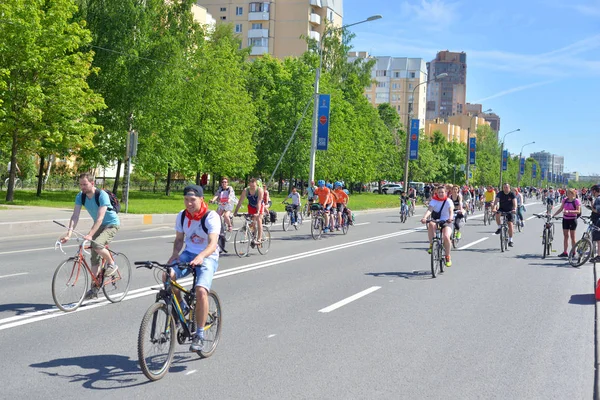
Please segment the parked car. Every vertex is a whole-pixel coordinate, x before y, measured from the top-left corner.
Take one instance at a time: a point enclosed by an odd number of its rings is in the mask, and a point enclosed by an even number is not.
[[[383,184],[381,188],[382,194],[397,194],[398,196],[403,189],[402,185],[398,184]],[[376,187],[373,191],[373,193],[378,193],[378,191]]]

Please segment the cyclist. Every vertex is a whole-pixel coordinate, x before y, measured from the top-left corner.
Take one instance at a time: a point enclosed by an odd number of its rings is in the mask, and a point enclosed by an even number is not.
[[[470,210],[470,208],[472,200],[472,190],[469,186],[465,186],[462,193],[462,198],[463,200],[462,207],[464,207],[465,211]]]
[[[425,202],[429,202],[429,201],[431,197],[432,186],[430,184],[426,184],[424,187],[424,192]]]
[[[336,206],[338,222],[338,227],[341,227],[343,222],[342,219],[342,215],[345,211],[348,200],[348,196],[342,188],[342,183],[337,180],[334,184],[334,189],[333,193],[337,199],[337,204]]]
[[[74,209],[70,220],[67,234],[59,240],[63,243],[67,242],[70,238],[72,232],[78,224],[81,209],[84,203],[86,209],[94,222],[93,225],[84,239],[92,241],[91,268],[93,274],[97,276],[101,257],[104,261],[106,266],[104,272],[104,276],[112,276],[117,272],[118,268],[113,259],[109,251],[105,248],[114,238],[120,227],[120,220],[116,212],[112,207],[109,196],[104,190],[100,190],[95,187],[94,178],[90,173],[83,173],[79,175],[79,186],[81,190],[76,196]],[[100,288],[96,286],[92,282],[92,287],[86,294],[85,299],[96,298]],[[95,200],[97,189],[99,191],[98,204]],[[82,201],[82,196],[86,196],[86,199]]]
[[[590,218],[596,227],[600,227],[600,185],[596,184],[590,188],[592,199],[592,204],[586,207],[592,211]],[[594,230],[592,233],[592,241],[596,243],[597,247],[597,256],[591,259],[590,262],[600,262],[600,231]]]
[[[228,183],[228,177],[223,177],[221,181],[221,185],[218,190],[215,196],[212,198],[211,203],[215,203],[218,198],[218,204],[219,204],[217,212],[220,217],[222,215],[228,231],[232,231],[231,214],[236,198],[234,190]]]
[[[173,247],[173,252],[167,263],[190,263],[196,269],[196,280],[194,284],[196,299],[195,315],[197,323],[197,328],[191,344],[189,350],[194,352],[203,350],[204,338],[204,327],[208,313],[208,296],[214,275],[217,270],[219,257],[218,244],[218,239],[221,229],[221,221],[219,215],[215,212],[211,212],[204,200],[203,188],[198,185],[190,185],[183,190],[185,209],[178,213],[175,227],[176,235]],[[183,278],[191,272],[188,268],[182,269],[174,265],[170,275],[174,279]],[[185,242],[185,251],[181,251]]]
[[[297,226],[298,216],[298,210],[300,209],[301,205],[301,200],[300,195],[297,191],[296,187],[293,187],[291,193],[286,197],[292,199],[292,203],[293,213],[292,220],[291,222],[293,226]]]
[[[315,183],[314,181],[310,181],[310,183],[308,186],[307,191],[307,195],[309,207],[314,202],[315,190]]]
[[[515,195],[517,202],[517,214],[518,218],[517,223],[519,223],[521,227],[524,227],[524,221],[523,212],[525,209],[523,195],[519,191],[517,188],[512,188],[513,194]]]
[[[487,190],[484,194],[485,208],[484,210],[487,211],[489,208],[492,213],[494,210],[492,207],[492,203],[493,203],[496,197],[496,192],[492,186],[488,184]]]
[[[564,251],[558,257],[568,257],[568,249],[569,237],[571,238],[572,250],[575,246],[576,240],[575,236],[577,225],[577,219],[581,211],[581,203],[576,197],[576,193],[575,189],[568,189],[567,194],[567,198],[562,201],[559,209],[554,213],[553,217],[555,217],[563,211],[563,218],[562,222],[564,241]]]
[[[408,192],[408,202],[409,206],[413,211],[414,213],[414,207],[416,202],[417,192],[416,194],[416,189],[413,187],[409,187]]]
[[[262,201],[264,209],[263,214],[267,220],[267,221],[271,222],[275,221],[271,221],[270,212],[270,208],[272,204],[272,202],[270,198],[270,194],[267,188],[267,185],[260,180],[257,181],[257,182],[259,186],[263,189],[263,197]]]
[[[404,191],[401,191],[400,194],[399,198],[400,202],[400,214],[402,214],[403,210],[408,216],[408,204],[409,200],[408,197]]]
[[[509,183],[504,183],[503,188],[496,196],[494,203],[494,209],[500,212],[508,213],[506,217],[508,224],[509,241],[508,246],[513,247],[514,246],[513,239],[513,216],[516,212],[517,204],[516,196],[511,192]],[[496,212],[496,220],[498,227],[495,233],[497,235],[501,233],[500,220],[500,214]]]
[[[428,208],[421,221],[423,224],[427,223],[427,219],[431,215],[432,219],[440,221],[442,231],[443,243],[446,253],[446,258],[445,263],[448,268],[452,265],[450,253],[451,249],[451,243],[450,239],[453,221],[452,217],[454,213],[453,202],[447,198],[445,187],[443,185],[438,187],[436,192],[429,204]],[[429,244],[429,248],[428,252],[431,253],[432,249],[432,241],[435,234],[436,227],[436,223],[430,222],[427,226],[428,230]]]
[[[456,229],[456,235],[457,239],[461,239],[461,234],[460,229],[465,225],[464,216],[465,211],[463,208],[463,198],[460,192],[460,189],[458,185],[452,187],[451,192],[450,198],[453,203],[454,217],[454,229]]]
[[[257,230],[257,240],[259,244],[262,240],[262,233],[263,229],[262,222],[262,217],[264,210],[264,205],[262,201],[264,196],[263,188],[259,187],[256,178],[250,178],[248,187],[243,190],[233,215],[238,216],[238,211],[242,204],[245,198],[248,200],[248,214],[252,216],[252,220]],[[254,244],[258,244],[255,241]]]
[[[326,186],[324,180],[318,180],[317,185],[318,186],[314,193],[314,195],[318,197],[319,202],[324,210],[324,216],[325,222],[323,232],[329,232],[329,214],[332,207],[333,202],[330,195],[330,190]]]
[[[330,183],[326,183],[327,190],[328,188],[329,190],[329,197],[331,201],[330,220],[329,219],[330,225],[330,231],[333,231],[335,226],[335,221],[337,209],[337,196],[333,191],[333,185]],[[339,227],[335,229],[339,231]]]

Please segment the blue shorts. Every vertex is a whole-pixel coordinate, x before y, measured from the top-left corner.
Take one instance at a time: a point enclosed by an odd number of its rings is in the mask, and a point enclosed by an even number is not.
[[[218,261],[211,258],[205,258],[201,267],[195,267],[196,273],[196,281],[194,286],[199,286],[204,288],[208,291],[210,291],[214,274],[215,274],[218,268]],[[191,261],[198,255],[187,251],[182,252],[177,260],[182,263],[186,263]],[[191,270],[188,268],[182,269],[178,267],[173,267],[173,271],[177,280],[190,274]]]

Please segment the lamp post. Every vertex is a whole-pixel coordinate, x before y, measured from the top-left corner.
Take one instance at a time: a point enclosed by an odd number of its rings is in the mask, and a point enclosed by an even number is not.
[[[502,186],[503,162],[503,157],[504,145],[506,136],[512,133],[520,131],[520,127],[519,129],[514,130],[506,133],[503,137],[501,145],[500,168],[500,179],[499,188],[503,187]]]
[[[309,183],[314,180],[315,170],[316,152],[318,121],[319,91],[319,84],[323,59],[323,54],[322,43],[327,33],[345,29],[352,26],[376,20],[381,19],[382,15],[374,15],[364,20],[332,29],[327,32],[327,30],[324,31],[320,41],[318,49],[319,53],[319,65],[316,71],[316,74],[314,88],[314,104],[313,113],[311,145],[309,172]]]
[[[474,115],[470,117],[470,119],[468,128],[467,145],[466,166],[466,185],[468,186],[469,182],[469,178],[470,158],[470,143],[471,131],[472,119],[478,115]],[[492,111],[492,109],[488,109],[482,113],[488,113]]]
[[[408,110],[408,119],[406,127],[406,146],[404,172],[404,181],[403,179],[404,187],[404,191],[408,190],[408,182],[409,164],[410,142],[410,130],[412,113],[410,107],[410,103],[407,103]],[[421,85],[427,83],[431,81],[435,81],[448,76],[448,73],[441,73],[433,78],[432,80],[427,80],[416,85],[413,89],[412,96],[414,105],[414,98],[416,89]],[[407,71],[408,74],[408,68]]]
[[[520,187],[521,173],[520,168],[520,164],[522,156],[523,148],[529,145],[534,144],[535,144],[535,141],[533,141],[522,146],[519,156],[519,167],[518,176],[517,187]]]

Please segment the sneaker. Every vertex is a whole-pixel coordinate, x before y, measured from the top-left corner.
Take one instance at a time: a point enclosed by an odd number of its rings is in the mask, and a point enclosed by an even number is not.
[[[509,240],[508,245],[509,247],[513,247],[514,246],[514,242],[510,241]]]
[[[92,287],[91,289],[87,291],[84,297],[84,300],[96,299],[98,298],[98,294],[99,288],[95,287]]]
[[[118,268],[119,267],[115,264],[110,264],[105,268],[104,275],[107,276],[112,276],[117,272]]]
[[[460,231],[457,231],[456,234],[456,238],[460,240],[462,235]]]
[[[329,232],[329,228],[327,227],[323,229],[324,234],[325,233],[328,233]]]
[[[589,262],[594,263],[600,263],[600,256],[595,256],[597,257],[590,258]]]
[[[192,342],[189,349],[190,352],[195,352],[202,351],[203,349],[204,343],[204,339],[199,337],[198,335],[194,335]]]
[[[446,256],[446,261],[445,263],[446,267],[450,267],[452,266],[452,262],[450,256]]]
[[[495,235],[499,235],[501,232],[501,228],[498,228],[495,233]]]
[[[432,253],[432,245],[430,245],[427,251],[429,255],[430,254]]]
[[[560,254],[559,253],[558,257],[568,257],[568,253],[566,252],[564,252]]]
[[[340,228],[338,227],[335,228],[336,231],[340,231]]]

